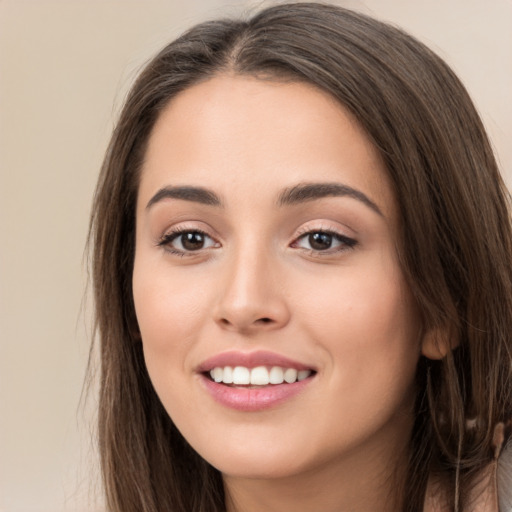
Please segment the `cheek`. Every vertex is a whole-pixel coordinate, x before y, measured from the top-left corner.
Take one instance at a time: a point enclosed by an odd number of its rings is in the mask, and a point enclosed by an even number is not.
[[[163,265],[147,263],[136,258],[133,276],[133,291],[136,314],[143,341],[156,347],[162,343],[161,349],[171,346],[177,339],[186,344],[187,340],[193,332],[197,332],[198,326],[202,320],[201,312],[204,308],[203,303],[205,299],[204,288],[198,280],[192,279],[186,275],[174,275]]]
[[[345,396],[351,396],[366,399],[383,394],[395,395],[394,400],[400,400],[411,387],[420,353],[419,326],[419,316],[401,273],[394,264],[376,264],[364,268],[372,270],[361,273],[356,270],[346,273],[338,281],[333,279],[317,289],[322,291],[314,294],[310,293],[301,308],[302,327],[326,354],[333,375],[339,386],[348,392]]]
[[[190,366],[189,356],[192,348],[204,324],[206,311],[204,290],[200,283],[186,275],[174,275],[164,262],[142,256],[136,256],[133,277],[133,290],[135,309],[142,340],[145,360],[148,372],[155,388],[164,404],[170,401],[174,390],[180,387],[179,380]]]
[[[184,279],[170,275],[169,268],[157,261],[145,260],[136,257],[133,276],[133,291],[136,314],[142,339],[144,357],[148,373],[157,394],[169,414],[181,418],[186,413],[188,401],[184,404],[183,397],[187,384],[184,378],[191,366],[189,357],[201,328],[203,315],[202,314],[201,291],[194,280]]]

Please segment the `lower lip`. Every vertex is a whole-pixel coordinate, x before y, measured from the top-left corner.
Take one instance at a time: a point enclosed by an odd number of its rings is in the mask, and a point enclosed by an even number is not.
[[[275,385],[270,385],[257,388],[233,387],[215,382],[201,374],[201,380],[207,391],[212,397],[217,402],[224,406],[235,410],[249,412],[259,411],[276,407],[289,400],[304,390],[312,381],[312,377],[290,384],[286,383]]]

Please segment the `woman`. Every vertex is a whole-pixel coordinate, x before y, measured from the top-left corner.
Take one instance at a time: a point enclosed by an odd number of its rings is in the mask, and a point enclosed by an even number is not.
[[[347,10],[320,4],[290,4],[268,8],[247,21],[219,21],[198,25],[162,50],[147,66],[132,88],[113,136],[100,177],[92,216],[93,272],[102,367],[99,426],[100,448],[108,506],[111,511],[395,510],[498,510],[497,460],[510,435],[511,416],[512,244],[507,194],[479,117],[460,82],[443,62],[419,42],[395,28]]]

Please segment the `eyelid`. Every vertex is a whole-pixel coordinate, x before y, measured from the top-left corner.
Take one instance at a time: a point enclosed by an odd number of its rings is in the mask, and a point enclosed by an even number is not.
[[[330,221],[322,220],[317,220],[319,221],[307,222],[300,226],[292,238],[297,239],[306,234],[309,234],[315,232],[323,232],[339,236],[346,238],[354,238],[358,235],[352,228],[342,227],[338,224]],[[351,234],[346,233],[350,232]]]
[[[158,233],[155,233],[155,244],[158,245],[162,240],[167,239],[174,234],[177,234],[187,232],[199,232],[204,234],[217,241],[219,237],[209,225],[198,219],[188,219],[178,220],[172,224],[167,222],[167,225],[158,230]]]

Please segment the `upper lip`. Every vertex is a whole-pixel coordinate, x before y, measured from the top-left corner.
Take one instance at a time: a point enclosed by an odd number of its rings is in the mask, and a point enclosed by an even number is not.
[[[294,360],[282,355],[268,351],[256,351],[250,352],[228,351],[216,355],[207,359],[198,366],[197,371],[201,373],[207,372],[216,367],[222,367],[229,366],[233,367],[240,366],[251,368],[262,366],[277,366],[285,368],[293,368],[299,370],[314,370],[313,367]]]

